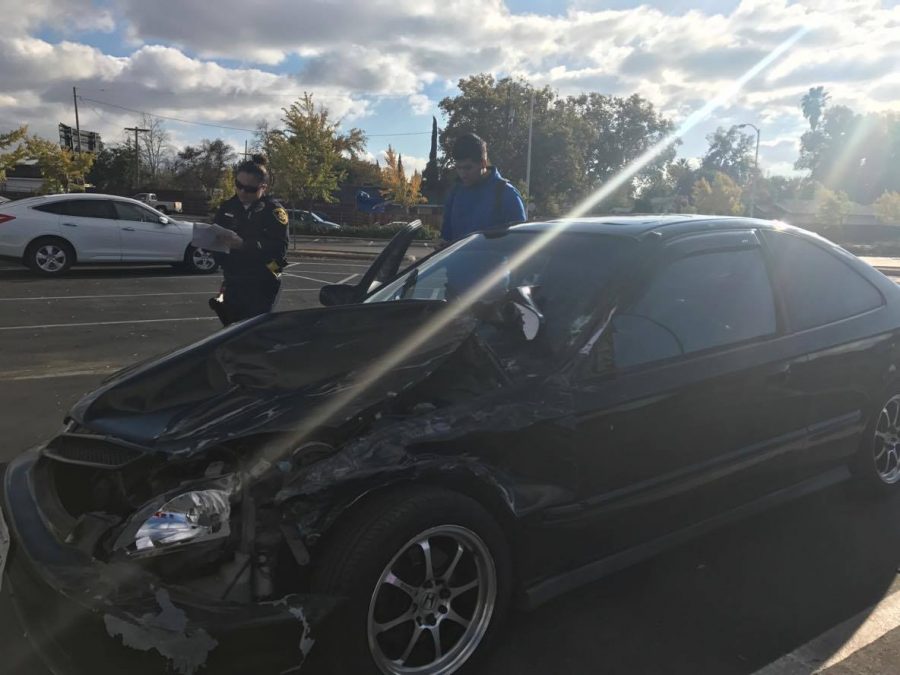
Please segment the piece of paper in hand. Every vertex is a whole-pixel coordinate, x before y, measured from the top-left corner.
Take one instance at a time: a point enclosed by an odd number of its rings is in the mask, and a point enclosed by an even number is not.
[[[228,242],[233,233],[232,231],[215,224],[199,223],[193,223],[193,229],[192,244],[195,248],[199,248],[214,252],[228,253],[230,250]]]

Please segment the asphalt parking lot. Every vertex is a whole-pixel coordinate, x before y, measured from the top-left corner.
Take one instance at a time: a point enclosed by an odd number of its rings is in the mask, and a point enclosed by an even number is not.
[[[844,621],[831,640],[819,641],[815,656],[796,651],[808,662],[819,658],[828,675],[896,673],[897,667],[884,668],[900,654],[900,619],[870,634],[863,624],[877,602],[896,610],[897,565],[900,560],[900,498],[874,503],[852,497],[841,485],[705,537],[555,601],[530,614],[514,613],[498,647],[478,672],[484,675],[605,674],[750,675]],[[186,276],[169,268],[77,269],[58,281],[37,278],[18,266],[0,267],[0,450],[0,463],[56,432],[68,407],[107,375],[132,362],[200,339],[220,327],[205,303],[218,290],[218,276]],[[367,263],[305,259],[287,269],[278,311],[316,306],[320,285],[359,278]],[[46,674],[19,630],[5,592],[0,601],[0,673]],[[838,664],[825,663],[853,634],[876,636]],[[792,669],[769,669],[767,675],[813,672],[808,668]]]

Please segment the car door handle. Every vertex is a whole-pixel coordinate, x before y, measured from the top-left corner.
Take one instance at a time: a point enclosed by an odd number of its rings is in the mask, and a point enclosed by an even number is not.
[[[73,223],[65,222],[61,225],[68,227],[77,227],[77,224]]]
[[[126,227],[121,229],[124,231],[131,232],[137,231],[134,228]]]

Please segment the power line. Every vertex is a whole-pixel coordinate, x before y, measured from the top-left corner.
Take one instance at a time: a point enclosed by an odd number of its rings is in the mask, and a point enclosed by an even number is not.
[[[156,114],[134,109],[119,105],[86,97],[79,96],[80,99],[91,102],[123,110],[129,112],[186,124],[211,127],[222,129],[252,133],[256,133],[257,129],[249,129],[209,123],[198,122],[175,117]]]
[[[115,108],[134,113],[171,121],[187,124],[210,127],[235,131],[241,131],[251,133],[256,133],[258,129],[250,129],[210,123],[198,122],[176,117],[156,114],[127,107],[112,103],[81,96],[77,96],[81,100],[86,101]],[[432,131],[424,131],[422,132],[369,133],[365,133],[366,137],[390,137],[430,135]]]
[[[432,131],[428,131],[424,132],[409,132],[387,133],[375,133],[377,134],[365,133],[366,137],[385,137],[408,136],[427,135],[431,135]]]

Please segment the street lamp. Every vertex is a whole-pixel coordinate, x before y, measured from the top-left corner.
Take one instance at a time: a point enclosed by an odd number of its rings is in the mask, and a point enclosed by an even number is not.
[[[754,169],[755,170],[751,187],[750,210],[750,217],[755,217],[755,202],[756,184],[758,179],[759,169],[758,163],[760,139],[760,132],[759,128],[752,124],[748,123],[737,125],[738,130],[749,127],[755,130],[756,134],[756,143]]]

